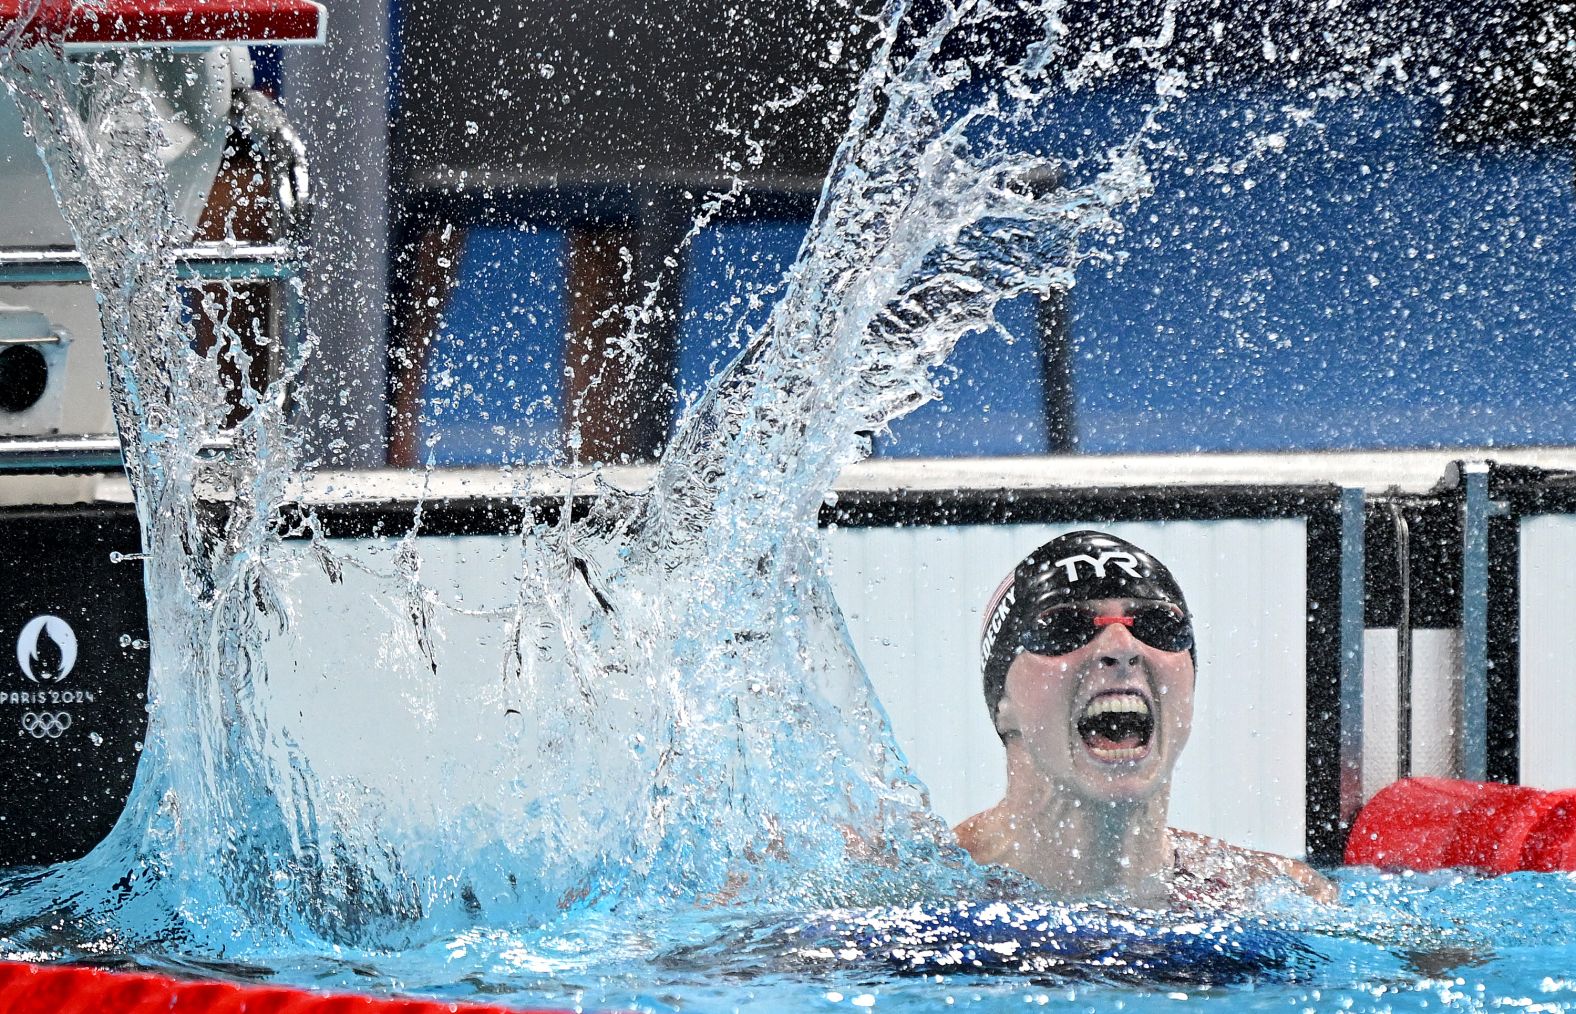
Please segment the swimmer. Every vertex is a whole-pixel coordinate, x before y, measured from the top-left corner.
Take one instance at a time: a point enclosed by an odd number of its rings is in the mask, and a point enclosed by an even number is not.
[[[1191,616],[1180,588],[1167,568],[1143,549],[1104,533],[1082,531],[1060,536],[1025,558],[997,590],[987,610],[982,642],[985,699],[1006,753],[1008,784],[1004,799],[955,828],[959,841],[978,863],[1006,866],[1069,898],[1118,898],[1144,904],[1241,903],[1266,883],[1281,882],[1324,902],[1336,899],[1335,885],[1302,862],[1167,827],[1172,772],[1191,729],[1196,673]]]

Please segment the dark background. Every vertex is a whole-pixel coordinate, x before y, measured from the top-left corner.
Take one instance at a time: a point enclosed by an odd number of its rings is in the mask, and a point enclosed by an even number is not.
[[[946,399],[899,421],[875,452],[911,456],[1522,446],[1576,442],[1576,382],[1562,344],[1576,327],[1576,308],[1560,295],[1576,266],[1571,153],[1576,124],[1576,30],[1547,2],[1196,0],[1178,5],[1166,61],[1187,68],[1192,94],[1167,133],[1190,151],[1231,154],[1260,130],[1243,116],[1317,105],[1316,124],[1261,167],[1250,195],[1167,174],[1113,249],[1119,263],[1086,265],[1067,299],[1003,309],[1004,336],[966,341],[944,373]],[[751,293],[765,301],[802,240],[858,80],[875,46],[877,3],[594,0],[583,4],[398,1],[389,11],[389,247],[385,462],[395,465],[487,465],[564,460],[566,432],[580,430],[585,461],[649,460],[660,452],[685,404],[732,356]],[[1136,65],[1068,98],[1042,143],[1050,152],[1082,160],[1123,136],[1154,91],[1154,71]],[[1002,0],[999,20],[948,39],[942,60],[968,59],[978,92],[1043,29],[1030,3]],[[1159,32],[1161,7],[1100,0],[1066,7],[1069,58]],[[609,358],[623,308],[655,286],[659,292],[638,363]],[[683,238],[708,195],[739,178],[745,193],[686,247]],[[903,52],[939,13],[937,0],[912,3],[896,46]],[[1356,87],[1348,102],[1308,98],[1329,73]],[[797,94],[798,105],[762,114],[762,102]]]
[[[0,692],[88,691],[94,702],[33,706],[0,701],[0,770],[6,773],[0,800],[0,861],[7,865],[45,864],[80,857],[98,843],[118,818],[133,777],[146,726],[147,628],[140,561],[110,562],[111,551],[136,556],[140,551],[139,529],[131,505],[0,511],[0,544],[6,546],[6,566],[0,573]],[[17,665],[16,644],[24,624],[41,613],[65,619],[79,640],[76,664],[63,680],[46,684],[29,681]],[[73,717],[70,727],[57,738],[31,736],[20,727],[21,714],[31,711],[67,712]]]

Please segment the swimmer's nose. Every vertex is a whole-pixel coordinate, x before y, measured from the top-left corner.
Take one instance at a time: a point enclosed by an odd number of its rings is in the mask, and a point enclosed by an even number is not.
[[[1136,667],[1140,661],[1136,642],[1129,628],[1124,624],[1113,623],[1105,627],[1099,638],[1101,650],[1097,658],[1098,664],[1104,667],[1116,667],[1125,668]]]

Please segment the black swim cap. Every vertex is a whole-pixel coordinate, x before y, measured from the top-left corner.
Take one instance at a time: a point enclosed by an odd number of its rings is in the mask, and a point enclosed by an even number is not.
[[[1169,603],[1190,616],[1182,590],[1167,567],[1148,552],[1124,540],[1105,533],[1087,530],[1065,534],[1043,545],[1021,561],[994,593],[987,608],[981,637],[984,695],[993,723],[1004,690],[1007,670],[1022,648],[1021,640],[1029,622],[1053,605],[1105,599],[1155,600]],[[1190,647],[1195,663],[1197,649]]]

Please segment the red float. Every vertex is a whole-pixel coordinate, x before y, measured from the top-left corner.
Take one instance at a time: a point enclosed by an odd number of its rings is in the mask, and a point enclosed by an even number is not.
[[[1495,875],[1519,871],[1576,871],[1576,790],[1552,792],[1520,786],[1417,777],[1392,784],[1375,795],[1359,813],[1348,838],[1345,859],[1348,864],[1423,871],[1463,867]]]

